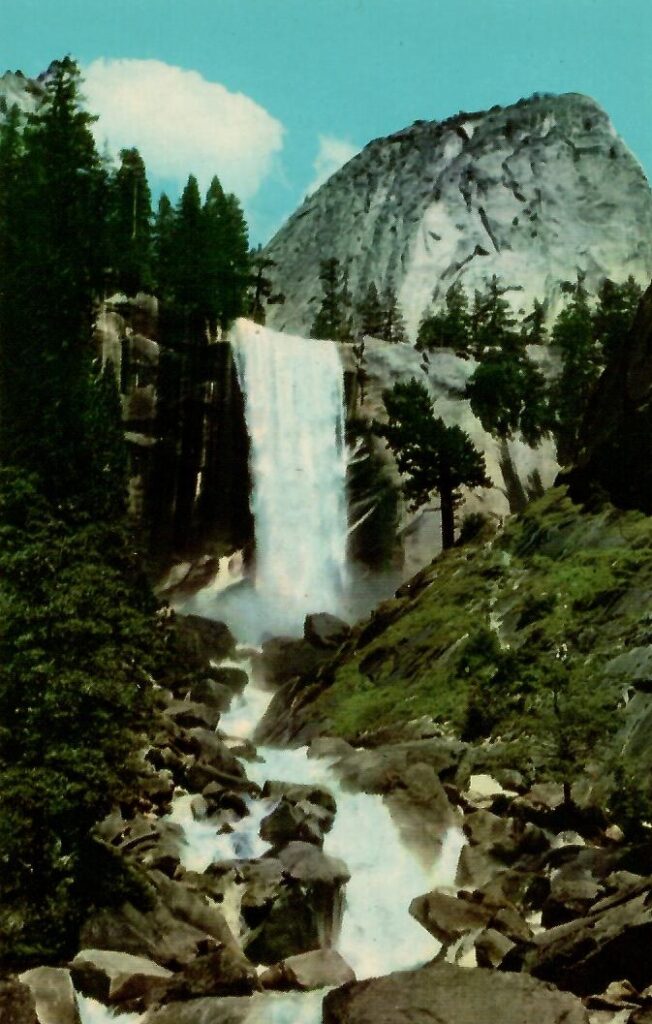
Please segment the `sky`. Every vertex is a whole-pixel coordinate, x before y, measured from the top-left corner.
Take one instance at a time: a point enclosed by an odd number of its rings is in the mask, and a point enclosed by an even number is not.
[[[583,92],[600,102],[652,181],[652,4],[647,0],[489,0],[0,0],[0,71],[21,69],[28,76],[38,75],[51,60],[69,53],[83,66],[88,107],[98,115],[98,143],[113,152],[135,144],[144,156],[154,194],[165,188],[175,199],[191,171],[205,188],[214,174],[243,201],[253,243],[266,242],[311,190],[372,139],[398,130],[418,119],[442,119],[462,110],[481,110],[539,92]]]

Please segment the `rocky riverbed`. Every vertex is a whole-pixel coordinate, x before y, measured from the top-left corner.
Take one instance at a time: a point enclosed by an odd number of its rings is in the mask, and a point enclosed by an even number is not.
[[[118,1014],[125,1024],[208,1024],[219,1021],[344,1024],[442,1020],[457,1024],[495,1017],[505,1022],[642,1022],[652,1019],[652,874],[650,846],[625,844],[623,834],[592,801],[588,787],[527,782],[517,770],[492,766],[492,744],[462,743],[415,724],[412,737],[391,743],[376,735],[364,748],[325,736],[315,737],[306,750],[256,750],[249,736],[271,696],[263,677],[279,678],[279,643],[267,644],[263,652],[239,650],[224,626],[193,617],[178,618],[188,672],[177,675],[170,690],[159,691],[157,725],[143,759],[139,806],[117,808],[98,828],[104,841],[146,875],[148,898],[94,914],[82,927],[79,951],[69,964],[37,968],[0,985],[0,1021],[15,1024],[94,1024]],[[320,659],[346,641],[347,627],[325,617],[309,617],[301,656]]]

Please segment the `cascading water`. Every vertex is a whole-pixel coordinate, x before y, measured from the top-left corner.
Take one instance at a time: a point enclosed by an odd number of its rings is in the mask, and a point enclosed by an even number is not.
[[[346,496],[346,455],[344,433],[343,371],[336,345],[328,341],[309,340],[275,332],[245,320],[238,320],[229,335],[244,398],[246,422],[250,440],[253,487],[251,502],[255,523],[255,586],[253,595],[242,590],[227,595],[220,603],[220,613],[232,624],[241,639],[256,643],[263,630],[269,634],[300,633],[307,612],[319,611],[342,612],[346,586],[347,517]]]

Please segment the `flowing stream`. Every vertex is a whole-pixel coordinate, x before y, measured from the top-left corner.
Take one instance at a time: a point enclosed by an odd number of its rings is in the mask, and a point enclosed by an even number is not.
[[[344,439],[343,374],[336,346],[329,342],[309,341],[280,334],[241,320],[233,328],[230,338],[245,399],[245,411],[251,446],[256,549],[254,587],[245,582],[219,593],[209,588],[187,609],[227,621],[242,643],[258,645],[264,635],[300,634],[305,614],[316,611],[343,612],[347,582],[346,457]],[[286,750],[258,748],[259,760],[246,764],[249,778],[262,786],[267,780],[322,786],[330,790],[338,804],[333,829],[325,836],[324,853],[345,861],[351,877],[345,888],[343,917],[335,946],[360,979],[420,965],[435,956],[439,944],[407,912],[411,899],[437,886],[452,886],[463,838],[459,829],[449,829],[428,865],[406,846],[381,796],[344,790],[332,760],[307,757],[307,749]],[[275,807],[274,799],[246,797],[248,815],[232,822],[233,831],[221,835],[216,821],[194,819],[189,795],[178,794],[169,817],[184,829],[183,865],[189,870],[202,871],[215,861],[261,857],[270,847],[259,835],[261,820]],[[251,996],[246,1024],[319,1024],[324,990],[305,993],[267,993]],[[272,696],[253,679],[251,660],[243,650],[235,660],[222,664],[244,668],[250,683],[221,718],[218,728],[231,744],[251,737]],[[115,1019],[110,1011],[92,1000],[79,998],[82,1024],[104,1024]],[[221,907],[235,935],[239,930],[239,887],[234,885]],[[124,1024],[139,1024],[148,1018],[130,1014],[117,1018]]]

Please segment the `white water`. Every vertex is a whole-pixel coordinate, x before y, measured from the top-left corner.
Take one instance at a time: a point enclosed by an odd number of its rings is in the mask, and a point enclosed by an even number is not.
[[[234,623],[239,639],[257,643],[262,632],[276,635],[300,632],[307,612],[326,611],[336,614],[343,611],[346,584],[347,513],[346,502],[346,455],[344,435],[343,369],[335,343],[308,339],[282,334],[241,319],[233,327],[230,338],[245,403],[245,414],[251,447],[252,493],[251,502],[255,525],[255,582],[253,595],[245,589],[229,597],[219,610]]]

